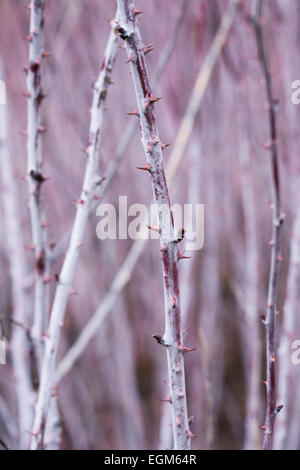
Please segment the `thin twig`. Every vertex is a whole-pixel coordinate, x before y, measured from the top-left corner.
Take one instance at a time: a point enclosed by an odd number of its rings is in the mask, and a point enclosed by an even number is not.
[[[77,202],[77,209],[68,250],[60,273],[50,318],[49,329],[46,339],[45,354],[42,366],[41,380],[37,403],[31,441],[31,449],[35,450],[41,448],[43,444],[43,437],[50,401],[55,369],[55,362],[60,336],[60,331],[63,324],[65,311],[70,289],[83,240],[91,206],[99,179],[97,175],[99,163],[99,151],[101,140],[102,125],[107,91],[111,80],[112,70],[118,48],[118,38],[114,28],[112,28],[109,38],[101,71],[94,86],[93,101],[91,112],[89,143],[87,151],[88,157],[81,195]]]
[[[267,372],[267,383],[266,387],[267,391],[266,418],[263,428],[264,432],[263,449],[268,450],[272,449],[273,432],[276,415],[282,407],[276,405],[276,385],[275,381],[276,355],[276,324],[277,298],[281,257],[280,244],[280,233],[283,222],[283,217],[281,212],[278,149],[275,102],[273,96],[272,85],[272,81],[266,54],[261,24],[262,16],[262,0],[256,0],[256,5],[255,14],[252,18],[252,23],[255,33],[260,64],[264,79],[269,112],[270,143],[265,147],[268,147],[271,153],[271,160],[273,203],[272,207],[273,213],[273,217],[272,242],[268,292],[268,302],[265,322],[266,330],[266,350]]]
[[[125,41],[137,102],[140,121],[142,141],[147,161],[147,168],[152,178],[152,185],[155,203],[157,207],[164,283],[165,311],[165,332],[162,338],[156,336],[157,341],[166,347],[168,363],[170,395],[170,401],[171,405],[174,443],[174,449],[189,449],[191,434],[189,430],[185,383],[184,361],[183,353],[189,349],[184,347],[182,343],[181,319],[177,263],[179,259],[177,245],[178,239],[176,238],[162,155],[162,147],[159,136],[154,109],[154,104],[158,99],[153,97],[145,60],[144,48],[138,28],[135,21],[135,8],[132,0],[118,0],[118,4],[120,21],[118,25],[118,30],[121,38]]]

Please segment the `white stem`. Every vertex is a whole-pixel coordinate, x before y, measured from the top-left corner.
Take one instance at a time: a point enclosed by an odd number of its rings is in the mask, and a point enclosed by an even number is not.
[[[105,53],[102,69],[94,86],[93,101],[91,113],[89,144],[87,151],[88,157],[81,195],[77,205],[77,209],[68,250],[60,274],[50,318],[48,335],[46,339],[45,354],[42,366],[42,372],[31,441],[31,450],[42,448],[43,435],[49,407],[55,369],[55,362],[60,336],[60,331],[63,324],[64,316],[69,293],[81,247],[82,246],[90,209],[99,180],[97,174],[99,163],[99,151],[101,140],[102,126],[107,90],[111,80],[112,69],[118,48],[117,42],[118,38],[114,29],[112,29],[109,38]]]

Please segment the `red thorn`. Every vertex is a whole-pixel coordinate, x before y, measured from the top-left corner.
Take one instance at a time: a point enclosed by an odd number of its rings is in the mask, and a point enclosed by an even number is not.
[[[186,430],[186,433],[189,438],[193,438],[197,437],[195,434],[191,433],[191,431],[190,430]]]
[[[102,198],[100,196],[96,195],[93,196],[94,200],[99,200]]]
[[[149,92],[148,96],[150,103],[155,103],[162,99],[162,97],[155,97],[150,93]]]
[[[42,58],[47,58],[52,57],[52,54],[47,52],[42,52]]]
[[[79,247],[83,246],[83,242],[80,240],[78,240],[78,242],[76,244],[77,247]]]
[[[162,338],[162,336],[157,334],[158,335],[152,335],[153,339],[154,339],[158,342],[157,343],[161,344]]]
[[[190,352],[194,351],[196,348],[194,347],[192,348],[184,347],[181,342],[179,342],[178,347],[179,350],[183,352],[183,353]]]
[[[158,399],[162,402],[167,402],[172,403],[171,397],[169,395],[168,397],[162,399]]]
[[[283,259],[282,255],[279,253],[277,256],[277,260],[280,261],[284,260]]]
[[[158,144],[159,142],[156,137],[157,136],[152,136],[152,141],[154,145]]]
[[[145,165],[147,166],[141,167],[136,167],[137,169],[147,171],[150,173],[151,173],[151,168],[149,164]]]
[[[185,396],[183,391],[181,387],[178,392],[178,397],[180,398],[184,398],[184,396]]]
[[[46,127],[42,125],[40,125],[38,129],[39,132],[41,133],[46,131]]]
[[[266,426],[264,425],[260,425],[258,426],[261,430],[265,430],[266,428]]]
[[[159,228],[156,226],[154,226],[146,225],[148,229],[156,232],[159,232]]]
[[[176,299],[175,295],[172,299],[172,303],[173,309],[176,305]]]
[[[177,256],[178,254],[178,260],[183,259],[188,259],[192,258],[190,256],[186,256],[178,250]]]
[[[267,381],[266,380],[262,380],[262,383],[267,386]]]
[[[143,12],[134,8],[133,11],[133,13],[135,17],[139,15],[143,14]]]
[[[274,241],[272,240],[270,241],[269,241],[268,245],[271,247],[275,246],[274,245]]]
[[[147,145],[147,152],[150,153],[152,152],[152,146],[151,142],[148,142]]]
[[[137,116],[139,119],[140,115],[138,112],[138,109],[136,109],[132,112],[127,113],[127,115],[132,116]]]
[[[162,152],[164,150],[169,146],[171,145],[169,144],[161,144],[161,146]]]
[[[29,91],[27,91],[21,95],[25,97],[27,98],[30,98],[31,95]]]
[[[276,361],[276,357],[273,355],[271,359],[271,360],[274,364]]]

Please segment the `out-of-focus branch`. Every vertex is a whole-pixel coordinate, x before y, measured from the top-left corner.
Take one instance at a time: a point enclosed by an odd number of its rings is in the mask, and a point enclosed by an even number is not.
[[[135,21],[136,11],[132,0],[118,0],[119,18],[118,30],[121,38],[125,41],[137,102],[141,131],[141,137],[147,162],[146,168],[152,178],[152,186],[158,214],[158,222],[162,259],[165,305],[165,332],[163,337],[156,337],[158,342],[166,347],[168,362],[170,397],[172,416],[174,444],[174,449],[190,449],[190,436],[186,397],[184,364],[183,353],[189,350],[182,345],[181,318],[177,264],[179,260],[177,244],[178,240],[175,233],[172,213],[166,180],[162,154],[162,146],[160,141],[154,108],[154,104],[158,99],[153,97],[146,65],[143,45],[139,30]]]
[[[223,17],[217,33],[209,50],[205,58],[200,71],[197,76],[192,94],[191,94],[184,118],[181,123],[174,145],[174,150],[172,156],[172,165],[170,165],[167,174],[168,178],[172,178],[176,172],[182,156],[193,129],[195,118],[201,104],[205,92],[210,80],[214,67],[225,44],[231,27],[233,23],[240,0],[231,0],[228,8]]]
[[[99,151],[101,139],[103,116],[108,88],[111,81],[112,70],[115,60],[118,47],[118,37],[114,28],[112,28],[106,48],[105,55],[100,74],[94,86],[93,101],[91,112],[89,143],[87,150],[88,157],[81,195],[77,202],[77,209],[68,250],[60,273],[50,318],[48,334],[46,339],[45,354],[42,366],[41,380],[36,409],[31,442],[31,449],[35,450],[43,447],[43,436],[49,408],[55,368],[55,362],[60,336],[60,332],[64,319],[65,310],[80,251],[83,241],[91,205],[94,198],[99,179],[97,175],[99,163]]]
[[[180,30],[189,6],[192,0],[183,0],[169,38],[161,54],[151,77],[152,85],[154,91],[157,86],[161,78],[165,71],[178,40]],[[102,181],[97,190],[97,196],[101,198],[104,196],[118,170],[119,166],[138,127],[138,120],[131,120],[128,124],[122,135],[116,151],[109,166],[105,176]],[[55,247],[50,255],[51,262],[53,261],[62,254],[67,247],[71,232],[71,230],[63,236],[63,237]]]
[[[260,64],[264,79],[269,112],[270,142],[265,146],[270,150],[271,154],[272,187],[273,193],[273,220],[271,258],[268,292],[268,304],[265,322],[266,330],[266,349],[267,371],[267,382],[266,386],[267,392],[266,419],[263,427],[264,433],[264,437],[263,446],[264,450],[271,450],[272,446],[273,432],[276,415],[283,406],[276,406],[276,387],[275,378],[276,356],[276,310],[280,265],[281,260],[280,241],[280,233],[284,218],[281,212],[280,195],[280,187],[278,149],[275,103],[273,96],[272,85],[272,81],[265,49],[264,40],[261,26],[262,12],[262,0],[256,0],[255,6],[256,6],[255,14],[252,18],[252,22],[255,33]]]
[[[28,37],[29,47],[29,63],[27,75],[27,90],[26,95],[28,100],[27,113],[27,176],[29,196],[29,205],[33,244],[35,259],[35,284],[34,317],[32,331],[32,335],[34,339],[37,350],[38,360],[41,361],[42,355],[42,335],[45,331],[46,321],[46,304],[48,287],[43,278],[48,277],[47,271],[49,266],[47,252],[47,246],[45,224],[43,217],[43,209],[41,203],[41,190],[42,184],[45,180],[42,174],[42,134],[46,128],[42,125],[41,110],[42,102],[45,96],[42,87],[42,60],[44,55],[43,50],[44,6],[44,0],[31,0],[30,5],[30,33]]]
[[[21,218],[18,202],[17,185],[13,173],[11,157],[7,143],[5,105],[0,105],[0,157],[1,179],[3,187],[2,198],[4,210],[4,224],[6,233],[8,257],[12,286],[12,299],[14,307],[13,315],[15,320],[24,326],[29,320],[28,316],[30,311],[28,295],[23,285],[26,274],[26,265],[21,226],[20,222]],[[11,346],[14,372],[16,380],[16,388],[19,418],[19,447],[26,450],[28,443],[28,436],[27,431],[31,428],[32,420],[33,390],[31,381],[27,355],[28,350],[26,336],[24,329],[18,326],[14,326],[12,336],[12,348]]]
[[[91,339],[96,333],[102,322],[110,312],[118,296],[127,283],[130,279],[135,266],[147,243],[147,239],[141,239],[134,242],[128,254],[118,272],[108,292],[102,300],[94,314],[88,322],[79,336],[59,364],[57,369],[56,382],[60,381],[70,370],[80,356]],[[166,173],[169,185],[171,186],[176,175],[180,163],[182,159],[185,146],[181,146],[181,151],[180,155],[175,148],[171,154],[166,169]],[[211,76],[212,70],[207,70],[207,66],[203,72],[200,71],[196,80],[199,82],[205,81],[206,84],[203,90],[199,88],[202,97],[198,102],[199,108],[195,111],[194,118],[201,105],[203,97]],[[221,33],[218,31],[211,47],[208,52],[208,56],[215,54],[216,37]],[[187,116],[191,107],[188,105],[183,118],[180,128],[183,128],[183,121],[187,121]],[[216,60],[212,61],[206,57],[203,64],[209,64],[215,65]],[[196,87],[195,85],[188,103],[191,103]],[[203,78],[200,80],[201,72]],[[221,49],[218,50],[220,55]],[[149,222],[145,220],[145,224]],[[195,123],[193,118],[192,123]]]

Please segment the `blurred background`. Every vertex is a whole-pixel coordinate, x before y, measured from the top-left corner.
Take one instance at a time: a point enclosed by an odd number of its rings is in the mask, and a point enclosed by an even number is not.
[[[172,203],[203,203],[205,207],[205,241],[203,250],[186,253],[192,258],[180,262],[181,303],[186,344],[197,348],[185,357],[189,414],[192,418],[192,449],[228,449],[261,448],[265,410],[265,336],[261,316],[266,312],[272,223],[270,153],[262,147],[269,138],[267,106],[253,29],[249,20],[253,2],[243,0],[212,73],[170,191]],[[164,349],[153,340],[152,334],[162,334],[164,327],[164,305],[158,240],[148,242],[111,309],[74,365],[60,380],[58,391],[60,449],[172,449],[169,404],[159,400],[168,396],[166,355]],[[112,19],[115,15],[116,3],[110,0],[47,0],[45,7],[45,50],[52,55],[43,62],[43,87],[47,96],[42,105],[43,124],[48,128],[43,134],[43,173],[48,179],[42,189],[49,241],[54,250],[71,228],[82,184],[88,140],[92,86],[100,69]],[[296,391],[300,389],[300,366],[292,363],[292,342],[300,338],[299,283],[299,253],[300,233],[295,233],[300,215],[299,106],[292,103],[292,81],[300,79],[300,3],[295,0],[265,0],[262,26],[278,111],[277,116],[282,205],[285,214],[277,321],[279,354],[276,362],[279,403],[285,405],[277,420],[274,439],[276,448],[300,449],[300,406]],[[154,50],[146,56],[150,74],[154,69],[168,40],[176,40],[154,94],[164,98],[155,106],[161,141],[172,144],[164,152],[166,166],[199,72],[230,2],[223,0],[189,0],[184,3],[180,0],[136,0],[136,7],[144,13],[138,18],[144,44],[154,43]],[[24,248],[32,243],[26,180],[26,137],[20,134],[26,127],[26,78],[23,68],[28,62],[29,13],[23,0],[0,0],[0,55],[7,93],[6,106],[7,140],[18,198],[20,220],[16,220],[24,249],[27,275],[24,281],[32,300],[34,260],[32,252]],[[99,240],[96,235],[96,204],[91,216],[72,287],[78,293],[69,297],[58,357],[59,363],[103,300],[134,242],[130,240]],[[10,448],[18,447],[18,420],[15,378],[11,357],[12,318],[13,306],[4,214],[0,203],[0,307],[2,336],[7,337],[7,364],[0,366],[0,437]],[[113,73],[114,85],[109,88],[104,122],[99,174],[105,176],[128,123],[137,118],[126,115],[137,107],[125,50],[120,47]],[[135,169],[145,164],[138,127],[102,200],[118,208],[119,195],[126,195],[129,203],[151,204],[152,192],[149,176]],[[60,271],[65,253],[64,249],[51,264],[51,301],[56,287],[55,276]],[[6,190],[3,182],[0,195]]]

